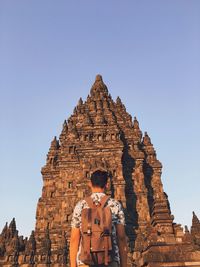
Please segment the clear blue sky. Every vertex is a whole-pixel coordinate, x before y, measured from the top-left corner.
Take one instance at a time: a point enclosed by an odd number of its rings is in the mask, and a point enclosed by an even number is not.
[[[200,155],[200,40],[200,0],[149,1],[87,0],[81,1],[53,0],[0,0],[0,138],[1,142],[0,165],[0,228],[15,216],[21,234],[29,235],[34,226],[37,201],[41,193],[42,181],[40,170],[44,164],[50,143],[54,135],[59,135],[63,121],[70,116],[80,96],[85,100],[97,73],[101,73],[113,97],[120,96],[132,116],[137,116],[142,130],[148,132],[157,151],[158,158],[164,165],[162,179],[164,188],[168,195],[176,222],[190,225],[194,209],[200,218]]]

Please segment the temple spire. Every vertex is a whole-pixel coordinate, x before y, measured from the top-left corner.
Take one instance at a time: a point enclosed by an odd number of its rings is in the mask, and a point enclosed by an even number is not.
[[[90,91],[92,97],[95,98],[99,98],[103,96],[108,96],[108,90],[106,85],[104,84],[102,76],[98,74],[96,77],[95,81],[91,89],[91,93]]]
[[[194,213],[196,212],[193,212],[193,216],[192,223],[191,232],[194,233],[198,232],[200,229],[200,221],[196,214]]]
[[[13,218],[9,226],[9,229],[12,237],[14,237],[14,235],[16,232],[16,223],[15,218]]]
[[[99,74],[97,74],[95,80],[95,82],[103,82],[103,79],[101,75]]]
[[[116,100],[117,105],[122,106],[123,104],[120,97],[118,96]]]
[[[195,213],[194,211],[193,213],[193,224],[197,224],[200,223],[200,222],[196,214]]]
[[[199,247],[197,248],[200,248],[200,221],[196,214],[194,213],[196,212],[193,212],[193,216],[191,230],[191,234],[195,244]]]
[[[5,239],[7,237],[8,229],[8,224],[7,221],[1,233],[1,237],[2,235]]]
[[[57,150],[59,147],[59,141],[58,141],[56,136],[55,136],[51,143],[50,151],[51,150]]]
[[[146,145],[152,145],[151,140],[147,132],[144,133],[143,144]]]

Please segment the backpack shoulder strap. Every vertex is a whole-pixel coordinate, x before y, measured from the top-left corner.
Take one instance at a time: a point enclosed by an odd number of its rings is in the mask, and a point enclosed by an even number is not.
[[[84,200],[86,201],[89,207],[89,208],[93,209],[95,206],[91,197],[86,197]]]
[[[103,209],[105,207],[107,203],[110,198],[110,196],[105,195],[101,200],[100,202]]]

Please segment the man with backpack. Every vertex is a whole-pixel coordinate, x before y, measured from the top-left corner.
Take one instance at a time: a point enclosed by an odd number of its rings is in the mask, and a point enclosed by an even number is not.
[[[127,249],[125,229],[125,222],[123,210],[121,204],[117,201],[111,198],[104,193],[108,183],[108,173],[104,171],[98,170],[91,175],[90,185],[92,193],[91,196],[79,201],[75,207],[72,218],[71,227],[72,226],[70,244],[70,259],[71,267],[75,267],[79,266],[81,267],[92,266],[127,267]]]

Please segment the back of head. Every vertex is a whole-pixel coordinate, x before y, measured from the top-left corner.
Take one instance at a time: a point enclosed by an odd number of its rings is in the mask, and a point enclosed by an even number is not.
[[[105,171],[98,170],[94,172],[91,176],[91,182],[93,187],[94,187],[103,188],[101,189],[105,188],[106,185],[108,180],[108,173]]]

